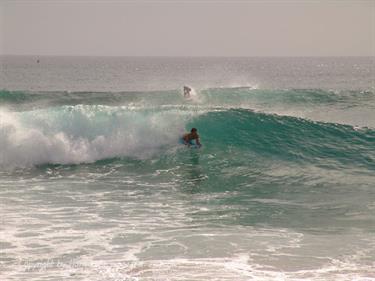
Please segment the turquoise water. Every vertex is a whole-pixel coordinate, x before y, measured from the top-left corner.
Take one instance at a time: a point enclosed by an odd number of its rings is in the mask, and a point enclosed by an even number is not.
[[[273,66],[272,60],[209,59],[201,61],[185,61],[190,84],[195,85],[191,99],[183,99],[182,89],[171,85],[145,91],[141,73],[137,76],[139,83],[114,91],[108,88],[126,78],[99,79],[101,89],[86,89],[81,75],[72,80],[62,77],[66,86],[63,90],[43,84],[43,90],[35,90],[36,80],[25,79],[19,82],[11,78],[21,63],[19,58],[6,64],[11,70],[0,94],[0,189],[2,221],[0,263],[6,280],[375,280],[375,172],[375,94],[371,78],[365,75],[355,83],[346,77],[356,77],[356,69],[364,73],[368,65],[361,61],[342,59],[315,59],[314,65],[326,65],[333,80],[324,84],[319,71],[302,59],[285,66],[278,75],[264,69],[265,65]],[[279,77],[272,87],[258,85],[234,86],[211,85],[203,87],[196,65],[242,66],[235,72],[250,75],[243,65],[257,64],[261,70],[257,75],[251,74],[252,79],[266,81],[268,76]],[[190,149],[179,143],[179,136],[193,127],[197,127],[203,146],[199,149]],[[162,71],[178,80],[182,74],[172,59],[149,59],[151,65],[162,67]],[[66,61],[55,62],[50,58],[50,65],[40,75],[47,75],[57,80],[56,66],[67,65]],[[70,69],[87,76],[96,75],[77,67],[76,59],[71,58],[67,61],[75,64]],[[106,61],[106,69],[118,69],[120,62],[101,59],[97,63]],[[125,68],[127,72],[147,65],[144,59]],[[205,69],[214,82],[222,76]],[[285,84],[293,84],[300,77],[300,87],[285,88]],[[289,69],[294,79],[282,75]],[[341,67],[332,69],[331,62]],[[310,88],[303,84],[316,84]]]

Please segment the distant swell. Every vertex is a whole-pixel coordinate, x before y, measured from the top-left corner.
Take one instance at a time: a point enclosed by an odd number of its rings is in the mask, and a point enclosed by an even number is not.
[[[229,106],[231,105],[238,106],[249,103],[286,104],[290,105],[297,104],[307,104],[312,105],[327,104],[341,104],[350,106],[367,103],[373,103],[375,100],[375,93],[371,91],[331,91],[316,89],[290,89],[278,90],[256,89],[245,87],[237,87],[233,88],[219,88],[203,89],[199,90],[199,101],[203,102],[207,105]],[[138,103],[152,103],[153,105],[168,104],[174,104],[184,102],[182,95],[181,90],[161,91],[137,92],[70,92],[66,91],[54,92],[34,92],[14,91],[0,90],[0,103],[4,105],[26,105],[28,104],[49,106],[56,105],[100,104],[102,105]]]

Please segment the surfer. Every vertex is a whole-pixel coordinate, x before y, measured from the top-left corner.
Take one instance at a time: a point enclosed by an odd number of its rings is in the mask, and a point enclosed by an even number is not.
[[[185,98],[189,98],[190,96],[191,88],[187,86],[184,86],[183,88],[184,96]]]
[[[184,144],[190,146],[190,145],[194,145],[193,140],[195,140],[196,145],[199,147],[201,147],[201,144],[199,139],[199,135],[197,134],[197,130],[196,128],[192,128],[190,133],[187,133],[183,135],[182,139]]]

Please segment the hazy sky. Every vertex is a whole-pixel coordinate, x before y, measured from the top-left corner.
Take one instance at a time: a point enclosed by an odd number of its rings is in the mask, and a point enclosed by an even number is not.
[[[46,0],[10,1],[0,0],[0,54],[71,55],[178,56],[364,56],[375,55],[375,0],[361,1],[342,0],[338,1],[323,0],[317,1],[226,1],[218,0],[212,1],[182,0],[168,1],[88,1]]]

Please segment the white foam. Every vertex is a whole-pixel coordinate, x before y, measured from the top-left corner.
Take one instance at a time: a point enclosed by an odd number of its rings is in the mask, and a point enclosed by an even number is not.
[[[149,156],[165,146],[176,145],[179,134],[191,116],[188,112],[177,112],[172,110],[157,112],[129,110],[128,108],[101,106],[88,106],[78,105],[23,112],[11,112],[0,108],[0,144],[1,148],[0,161],[0,167],[24,167],[46,163],[61,164],[68,164],[89,163],[102,159],[118,157],[133,156],[141,158]]]

